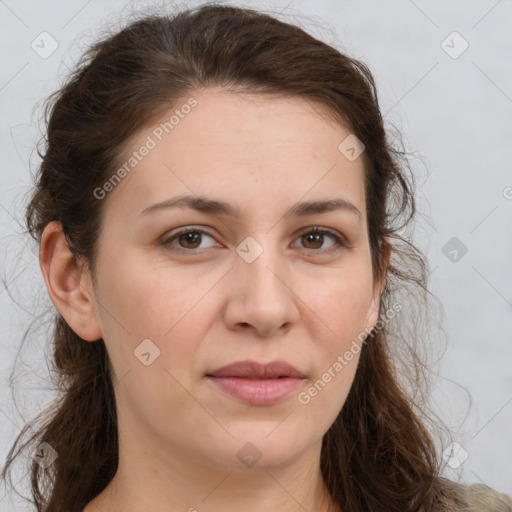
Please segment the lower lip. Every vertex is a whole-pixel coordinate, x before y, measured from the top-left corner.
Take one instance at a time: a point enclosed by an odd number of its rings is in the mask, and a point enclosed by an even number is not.
[[[288,377],[272,379],[264,379],[260,380],[229,377],[218,377],[208,376],[208,379],[223,390],[232,396],[252,405],[268,405],[276,402],[292,392],[301,384],[303,379]]]

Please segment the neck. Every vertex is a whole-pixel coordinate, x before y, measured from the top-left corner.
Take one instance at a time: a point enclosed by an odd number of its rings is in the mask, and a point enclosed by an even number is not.
[[[85,508],[83,512],[137,512],[141,510],[158,510],[162,512],[175,512],[179,511],[198,512],[205,510],[212,512],[243,510],[247,512],[303,512],[307,511],[324,512],[340,512],[339,508],[332,500],[322,479],[319,462],[321,443],[317,443],[313,449],[289,465],[278,467],[255,466],[244,471],[225,469],[191,460],[190,454],[173,453],[172,457],[165,458],[161,451],[156,458],[143,446],[139,453],[120,449],[118,471],[106,489]]]

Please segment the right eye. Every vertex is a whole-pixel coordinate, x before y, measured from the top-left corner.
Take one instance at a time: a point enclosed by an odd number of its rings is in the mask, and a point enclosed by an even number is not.
[[[170,246],[170,250],[176,250],[183,253],[187,252],[189,253],[200,248],[200,243],[202,242],[205,235],[213,239],[213,238],[209,233],[202,229],[198,228],[187,228],[179,231],[166,238],[161,243],[166,246]],[[172,244],[176,241],[179,246]]]

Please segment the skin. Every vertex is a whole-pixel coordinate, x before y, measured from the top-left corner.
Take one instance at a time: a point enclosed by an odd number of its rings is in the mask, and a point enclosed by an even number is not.
[[[73,330],[88,343],[103,338],[111,360],[119,421],[120,458],[118,472],[108,487],[86,507],[85,512],[186,511],[338,511],[328,496],[320,472],[321,439],[341,410],[354,379],[359,353],[306,405],[298,402],[298,394],[308,389],[344,354],[362,331],[369,332],[378,321],[378,306],[385,279],[373,282],[365,203],[363,159],[348,160],[337,147],[351,132],[330,119],[320,107],[302,99],[237,95],[214,88],[191,93],[199,103],[105,198],[95,278],[71,256],[58,223],[50,223],[43,233],[40,263],[50,298]],[[286,360],[307,376],[298,389],[275,404],[251,406],[216,389],[204,375],[225,364],[248,359],[261,361]],[[242,215],[239,219],[178,208],[138,216],[147,206],[182,194],[199,195],[238,204]],[[298,217],[284,217],[284,212],[297,202],[338,198],[348,199],[361,211],[361,217],[343,210]],[[351,246],[332,253],[321,252],[338,246],[331,235],[309,238],[298,231],[316,226],[333,229],[348,239]],[[159,348],[160,355],[146,367],[133,353],[145,338]],[[250,235],[263,249],[263,253],[249,264],[235,250]],[[161,121],[169,118],[176,106],[149,127],[136,134],[126,149],[127,158],[143,143]],[[164,245],[164,239],[185,227],[201,227],[209,232],[195,240],[176,238]],[[248,441],[255,445],[262,458],[250,468],[236,456]]]

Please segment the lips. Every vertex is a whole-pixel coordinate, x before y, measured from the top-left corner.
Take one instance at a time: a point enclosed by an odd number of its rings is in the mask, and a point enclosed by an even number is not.
[[[306,378],[301,372],[291,365],[283,361],[276,361],[266,364],[250,361],[243,361],[230,364],[205,375],[207,379],[216,389],[221,391],[224,395],[252,405],[268,406],[279,401],[298,389]]]
[[[285,361],[275,361],[267,364],[263,364],[253,361],[240,361],[224,366],[208,374],[207,376],[216,377],[228,377],[250,379],[259,379],[259,380],[291,377],[301,379],[306,377],[300,371]]]

